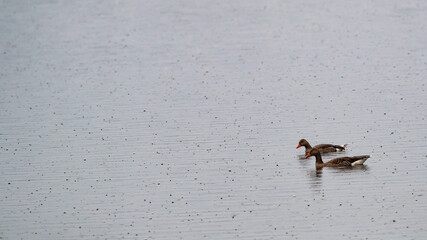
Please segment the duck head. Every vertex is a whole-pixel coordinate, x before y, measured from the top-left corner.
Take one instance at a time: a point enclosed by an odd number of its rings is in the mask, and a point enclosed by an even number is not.
[[[299,142],[298,146],[295,148],[298,148],[302,146],[307,146],[308,144],[307,140],[303,139],[302,138]]]
[[[307,158],[311,156],[313,156],[320,155],[320,154],[319,150],[318,150],[314,148],[315,149],[313,149],[307,154],[305,158]]]

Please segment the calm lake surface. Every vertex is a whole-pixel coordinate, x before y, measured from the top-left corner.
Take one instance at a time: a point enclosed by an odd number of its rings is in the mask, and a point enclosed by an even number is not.
[[[0,1],[0,207],[0,239],[348,239],[424,239],[427,235],[427,26],[427,1],[422,1],[236,1],[82,1]],[[295,148],[302,137],[314,145],[321,143],[350,144],[344,153],[324,155],[324,161],[338,156],[371,155],[363,168],[316,170],[314,158],[304,159],[304,150]]]

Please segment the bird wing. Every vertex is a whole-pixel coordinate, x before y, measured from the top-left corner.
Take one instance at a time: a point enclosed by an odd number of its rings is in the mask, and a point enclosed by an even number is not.
[[[331,160],[328,162],[326,163],[334,165],[348,166],[351,166],[351,163],[357,160],[353,160],[352,157],[339,157],[341,158],[336,158]]]
[[[343,150],[345,149],[344,147],[340,145],[326,144],[320,144],[313,147],[319,149],[334,148]]]
[[[330,144],[320,144],[313,147],[319,149],[325,148],[334,147],[334,145]]]
[[[327,163],[331,164],[344,165],[349,165],[349,166],[353,163],[357,161],[362,159],[366,159],[370,157],[369,155],[361,155],[363,156],[346,157],[342,157],[333,159]]]

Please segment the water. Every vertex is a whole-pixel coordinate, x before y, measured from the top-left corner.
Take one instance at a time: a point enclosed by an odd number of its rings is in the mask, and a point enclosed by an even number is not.
[[[423,239],[427,234],[427,154],[426,94],[427,4],[423,1],[377,3],[316,1],[290,2],[275,1],[259,2],[235,1],[231,2],[191,1],[131,2],[95,1],[88,3],[40,1],[38,2],[0,2],[1,59],[0,81],[0,238],[5,239],[119,239],[223,239],[227,238],[256,239]],[[365,166],[352,169],[324,169],[316,171],[313,158],[304,159],[303,149],[295,149],[301,137],[315,145],[320,143],[349,144],[346,153],[324,156],[324,161],[337,156],[371,154]]]

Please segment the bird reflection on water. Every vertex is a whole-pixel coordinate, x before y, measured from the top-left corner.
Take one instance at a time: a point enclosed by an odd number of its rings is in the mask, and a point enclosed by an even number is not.
[[[309,180],[310,186],[312,189],[321,190],[322,184],[322,177],[324,173],[324,168],[319,168],[313,167],[313,169],[307,171],[307,175],[309,176]],[[365,165],[355,165],[357,166],[349,167],[329,168],[327,168],[326,174],[344,173],[347,174],[359,172],[360,174],[360,171],[365,172],[369,171],[369,167]]]
[[[369,170],[369,167],[365,165],[357,165],[353,166],[345,167],[332,168],[336,171],[333,172],[345,172],[358,171],[362,171],[364,172]]]
[[[309,170],[307,175],[311,178],[309,178],[310,188],[320,191],[321,190],[322,182],[322,177],[323,171],[322,169],[318,169],[314,168],[314,169]]]

